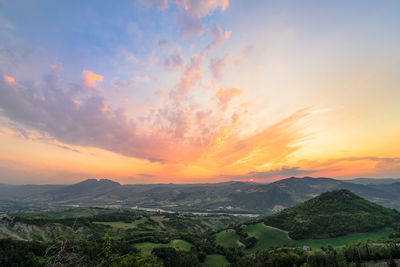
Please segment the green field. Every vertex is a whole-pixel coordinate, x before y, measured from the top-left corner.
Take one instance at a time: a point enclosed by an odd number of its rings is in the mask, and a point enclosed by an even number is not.
[[[194,246],[188,242],[184,240],[173,240],[170,242],[170,246],[175,248],[178,249],[186,251],[190,251],[190,249]]]
[[[139,224],[144,223],[148,220],[145,217],[140,219],[129,223],[124,222],[120,221],[112,222],[94,222],[95,224],[99,224],[108,225],[114,228],[123,229],[125,229],[136,228]]]
[[[142,252],[143,253],[147,255],[151,253],[154,248],[165,247],[172,247],[178,249],[180,249],[186,251],[190,251],[190,250],[193,245],[186,241],[182,240],[172,240],[170,243],[166,244],[159,243],[155,243],[147,242],[134,244],[134,247],[141,250]]]
[[[296,244],[300,246],[306,245],[314,249],[318,249],[322,246],[326,246],[330,245],[333,247],[339,247],[351,243],[362,242],[370,240],[371,241],[377,241],[381,239],[387,239],[388,237],[393,231],[391,228],[386,228],[364,233],[355,233],[340,237],[325,239],[318,239],[300,240],[292,241]]]
[[[229,230],[224,230],[216,234],[216,243],[219,245],[226,247],[239,247],[239,237],[233,229],[227,229]]]
[[[147,255],[151,254],[152,250],[155,248],[164,247],[168,247],[169,245],[170,244],[154,243],[149,242],[146,242],[142,243],[138,243],[134,245],[135,248],[140,249],[143,254]]]
[[[215,267],[228,266],[229,264],[229,263],[226,258],[222,255],[217,254],[213,254],[211,255],[207,255],[205,261],[202,266],[207,267]]]
[[[292,244],[293,241],[289,238],[287,233],[278,229],[267,226],[262,223],[257,223],[259,224],[255,224],[247,226],[244,231],[248,234],[257,238],[257,244],[252,248],[246,251],[248,253],[253,253],[258,250],[267,248],[272,246],[285,245]]]
[[[389,228],[387,228],[365,233],[355,233],[340,237],[324,239],[316,239],[294,240],[290,239],[285,231],[267,226],[262,223],[250,225],[243,230],[248,234],[257,238],[257,243],[252,249],[245,250],[246,254],[250,254],[254,253],[258,250],[264,249],[275,246],[291,245],[292,246],[308,246],[313,249],[320,249],[321,246],[326,246],[330,245],[333,247],[339,247],[351,243],[361,242],[370,240],[371,241],[377,241],[381,239],[386,239],[393,230]],[[237,247],[239,238],[232,228],[218,233],[216,239],[217,244],[227,247]]]

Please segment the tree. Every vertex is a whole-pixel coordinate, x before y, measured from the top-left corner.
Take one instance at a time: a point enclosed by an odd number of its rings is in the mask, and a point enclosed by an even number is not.
[[[101,255],[100,253],[101,262],[103,265],[108,267],[111,266],[111,242],[110,237],[108,233],[106,233],[104,237],[104,240],[102,248]]]

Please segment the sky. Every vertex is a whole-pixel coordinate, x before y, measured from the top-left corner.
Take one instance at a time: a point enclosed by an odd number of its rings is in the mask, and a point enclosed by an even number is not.
[[[333,1],[309,0],[152,0],[114,1],[98,0],[40,1],[0,0],[0,183],[23,184],[68,184],[91,178],[109,178],[125,184],[144,183],[210,183],[230,180],[268,182],[292,176],[331,177],[341,179],[361,177],[400,177],[400,15],[400,1],[341,0]]]

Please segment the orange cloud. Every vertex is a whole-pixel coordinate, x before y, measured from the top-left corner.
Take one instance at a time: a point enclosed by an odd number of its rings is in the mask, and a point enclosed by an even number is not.
[[[232,31],[225,31],[225,37],[226,39],[230,38]]]
[[[224,11],[226,10],[229,4],[229,0],[223,0],[221,10]]]
[[[4,81],[8,83],[9,84],[11,84],[15,82],[15,79],[13,77],[6,75],[3,76]]]
[[[225,89],[221,88],[217,91],[216,96],[217,100],[218,98],[218,105],[219,105],[221,110],[224,111],[227,109],[227,106],[229,103],[233,98],[233,97],[238,96],[242,94],[242,90],[235,88],[231,88]]]
[[[102,81],[104,77],[101,75],[96,74],[87,70],[84,70],[82,73],[82,78],[81,76],[82,84],[85,86],[90,87],[94,87],[96,84],[96,82],[100,82]]]
[[[110,110],[109,106],[107,104],[105,105],[104,106],[102,109],[103,112],[105,112]]]
[[[400,157],[384,157],[364,156],[359,157],[345,157],[328,159],[323,161],[311,160],[301,160],[297,163],[300,164],[305,168],[313,170],[317,176],[336,177],[351,177],[363,175],[370,177],[387,177],[396,176],[400,170]]]
[[[296,145],[307,136],[301,132],[302,127],[300,121],[309,115],[308,110],[299,110],[290,116],[273,125],[267,127],[259,132],[243,137],[240,136],[234,125],[222,128],[214,139],[213,144],[210,148],[196,164],[205,168],[211,169],[217,172],[226,172],[239,174],[255,170],[259,167],[268,163],[272,166],[286,161],[288,157],[299,149],[301,145]],[[232,124],[236,123],[240,116],[232,115]]]

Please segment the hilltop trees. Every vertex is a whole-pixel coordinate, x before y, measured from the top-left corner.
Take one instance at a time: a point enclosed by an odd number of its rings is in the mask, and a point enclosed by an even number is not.
[[[389,226],[400,221],[400,213],[394,210],[383,207],[368,201],[354,194],[347,190],[338,190],[324,193],[319,196],[291,208],[286,209],[276,214],[268,216],[262,219],[266,225],[277,227],[284,230],[289,231],[289,236],[293,239],[322,238],[328,238],[346,235],[350,233],[371,231]]]

